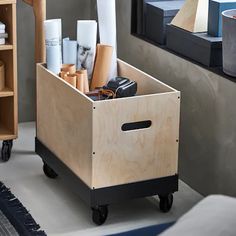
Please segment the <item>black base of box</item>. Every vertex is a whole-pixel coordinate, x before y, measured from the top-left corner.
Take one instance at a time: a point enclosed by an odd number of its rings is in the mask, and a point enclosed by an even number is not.
[[[205,33],[192,33],[172,25],[168,24],[166,28],[167,30],[167,48],[183,56],[202,64],[209,67],[215,67],[222,66],[222,37],[212,37]]]
[[[66,182],[67,186],[77,193],[90,207],[94,207],[99,206],[108,205],[121,202],[125,200],[147,197],[151,196],[158,195],[164,196],[170,193],[178,192],[178,175],[169,176],[165,177],[132,183],[96,189],[92,189],[88,186],[68,167],[50,150],[36,137],[35,140],[35,152],[42,158],[43,162],[49,166]]]

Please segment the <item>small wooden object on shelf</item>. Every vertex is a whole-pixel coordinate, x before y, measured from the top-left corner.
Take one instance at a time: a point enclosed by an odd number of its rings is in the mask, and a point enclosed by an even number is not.
[[[17,95],[17,59],[16,55],[17,51],[16,40],[16,0],[0,0],[0,21],[6,25],[6,31],[8,34],[8,38],[5,45],[0,45],[0,59],[4,64],[4,88],[0,92],[0,140],[3,141],[3,145],[1,151],[0,157],[2,161],[8,161],[11,155],[12,141],[17,138],[18,128],[18,118]]]

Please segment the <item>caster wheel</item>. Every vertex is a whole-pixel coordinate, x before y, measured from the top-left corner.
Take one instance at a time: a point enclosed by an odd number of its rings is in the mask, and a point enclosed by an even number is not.
[[[6,140],[8,141],[3,141],[1,153],[1,159],[3,162],[7,162],[10,158],[13,144],[13,141],[11,140]]]
[[[100,206],[96,208],[92,208],[92,218],[94,223],[99,226],[105,223],[106,220],[108,215],[108,207],[106,206]]]
[[[173,202],[173,194],[169,194],[165,196],[159,196],[160,200],[159,207],[161,211],[165,213],[169,212],[172,206]]]
[[[43,168],[44,174],[49,178],[54,179],[58,177],[57,173],[45,163],[44,162]]]

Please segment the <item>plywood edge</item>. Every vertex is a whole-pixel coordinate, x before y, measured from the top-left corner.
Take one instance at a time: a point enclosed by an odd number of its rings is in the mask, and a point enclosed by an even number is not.
[[[158,83],[163,86],[171,90],[172,91],[178,92],[176,91],[179,91],[170,86],[166,84],[161,81],[150,75],[145,72],[144,72],[137,68],[125,62],[120,59],[116,60],[118,61],[118,67],[119,65],[121,66],[125,66],[123,67],[129,68],[133,70],[135,70],[146,77],[147,77],[151,80],[157,83]]]
[[[0,5],[11,4],[16,4],[16,0],[0,0]]]
[[[12,30],[13,36],[12,34],[13,46],[13,75],[14,83],[13,81],[14,99],[14,132],[17,139],[18,135],[18,78],[18,73],[17,54],[17,26],[16,5],[16,1],[14,1],[12,5]]]
[[[1,141],[8,140],[14,140],[18,138],[18,135],[17,134],[9,135],[1,135],[0,133],[0,139]]]
[[[151,97],[156,97],[168,95],[173,95],[179,98],[180,100],[181,98],[181,92],[179,91],[172,91],[174,92],[160,93],[156,94],[140,95],[135,96],[131,97],[127,97],[123,98],[115,99],[102,100],[96,101],[93,102],[94,107],[96,107],[96,106],[101,104],[101,105],[105,103],[114,103],[114,104],[121,100],[121,101],[124,100],[128,101],[140,99]]]
[[[92,104],[95,102],[83,93],[77,89],[73,87],[73,86],[69,84],[64,80],[57,75],[53,73],[49,70],[46,68],[44,63],[37,63],[37,70],[46,71],[48,73],[56,79],[57,79],[68,86],[72,88],[74,92],[78,93],[80,95],[85,99],[91,103]]]

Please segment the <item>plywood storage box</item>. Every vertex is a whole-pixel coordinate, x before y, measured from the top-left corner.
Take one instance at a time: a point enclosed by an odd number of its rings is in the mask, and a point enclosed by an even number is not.
[[[95,102],[71,86],[59,77],[47,70],[43,64],[38,64],[37,69],[37,139],[43,144],[69,168],[77,176],[91,189],[97,189],[132,183],[160,178],[177,174],[180,105],[180,92],[168,86],[143,72],[118,59],[118,69],[119,75],[137,81],[138,85],[138,95],[134,97],[100,101]],[[150,124],[140,129],[132,129],[137,123],[134,122],[141,122],[137,124]],[[131,127],[131,130],[123,131],[125,126]]]

